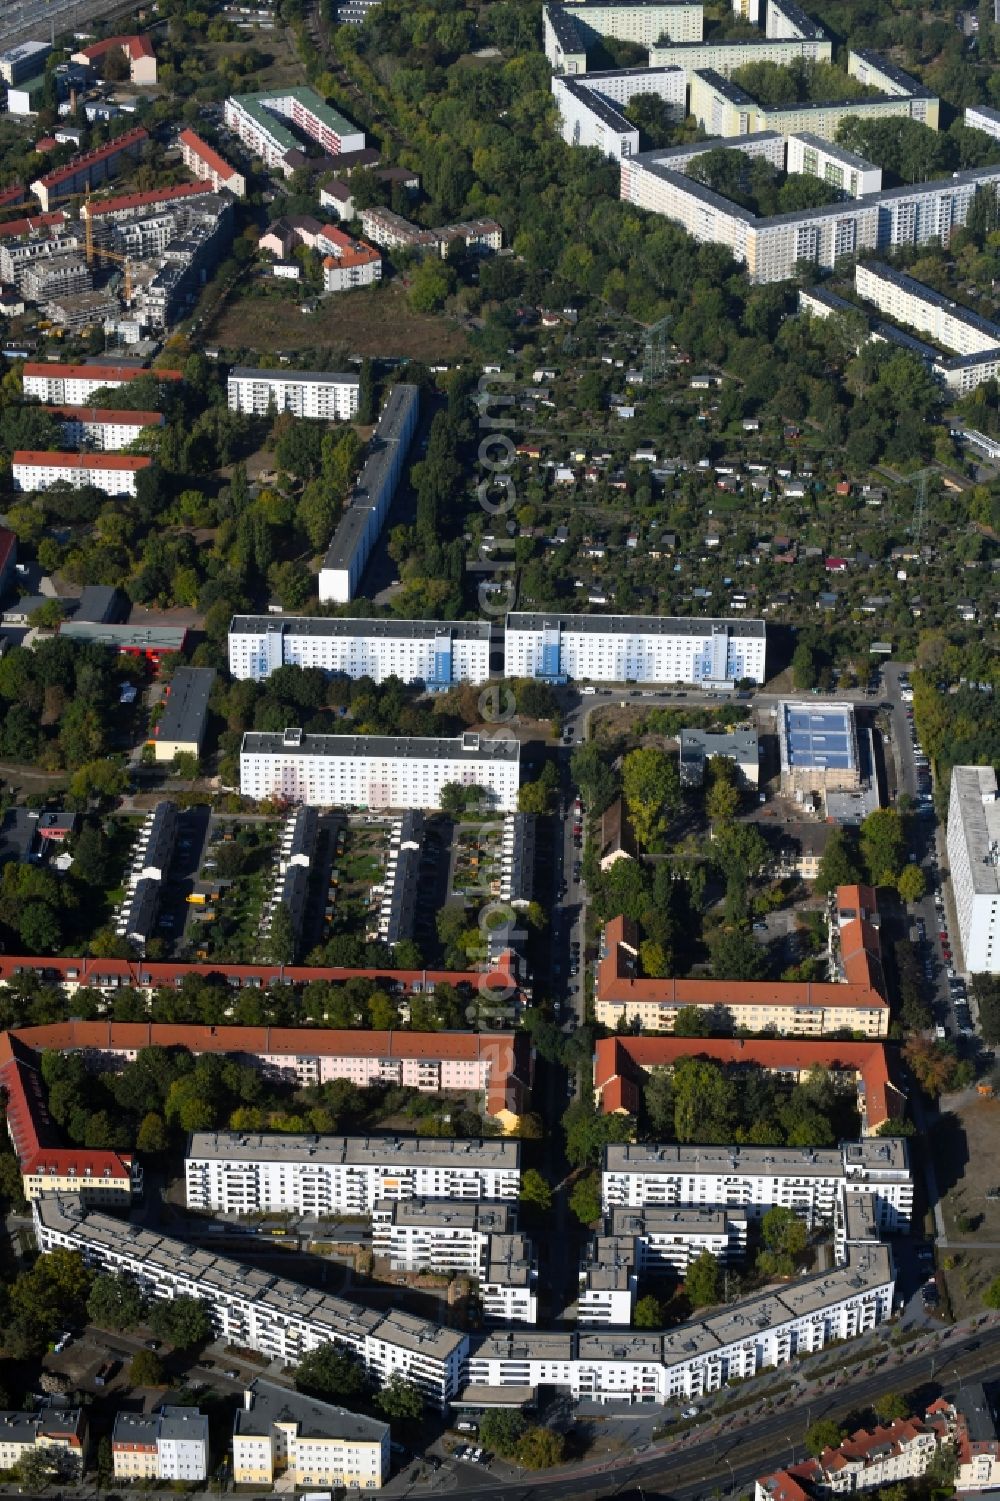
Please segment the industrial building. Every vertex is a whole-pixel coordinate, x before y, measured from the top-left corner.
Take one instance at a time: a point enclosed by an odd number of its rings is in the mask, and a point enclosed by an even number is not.
[[[233,678],[263,681],[278,667],[290,665],[313,668],[354,679],[368,676],[378,683],[391,676],[432,689],[444,689],[461,682],[482,683],[489,679],[491,626],[487,620],[450,622],[368,618],[282,616],[234,616],[228,633],[229,667]]]
[[[302,1215],[369,1214],[380,1199],[427,1198],[465,1200],[516,1200],[521,1176],[519,1142],[499,1139],[291,1136],[197,1131],[190,1139],[185,1162],[186,1200],[189,1209],[244,1215],[293,1212]]]
[[[784,700],[777,705],[777,723],[781,768],[781,789],[783,793],[794,794],[857,789],[861,782],[854,706],[849,703],[794,701]]]
[[[947,831],[947,843],[951,880],[961,942],[961,959],[965,973],[1000,974],[1000,802],[996,772],[991,766],[954,766],[952,772]]]
[[[408,383],[398,383],[389,391],[370,442],[364,464],[352,490],[321,567],[318,582],[320,602],[346,603],[355,597],[370,554],[383,529],[400,480],[419,417],[420,405],[419,387]]]
[[[520,743],[515,741],[468,732],[452,739],[434,738],[306,734],[299,729],[286,729],[283,733],[246,732],[240,753],[240,788],[242,795],[258,799],[274,798],[328,807],[439,808],[442,789],[451,783],[481,788],[483,798],[499,811],[514,811],[518,801]]]
[[[227,388],[229,410],[257,416],[286,412],[300,418],[349,421],[357,416],[360,378],[357,374],[234,367],[229,374]]]
[[[764,680],[766,629],[763,620],[569,614],[511,613],[506,616],[505,669],[506,677],[530,677],[549,682],[592,682],[693,683],[706,686],[731,684],[745,679],[758,684]]]

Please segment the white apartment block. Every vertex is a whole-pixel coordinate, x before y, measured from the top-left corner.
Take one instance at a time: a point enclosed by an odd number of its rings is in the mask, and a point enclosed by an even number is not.
[[[112,1433],[113,1474],[116,1480],[133,1480],[146,1479],[192,1483],[206,1480],[208,1474],[209,1444],[208,1418],[195,1407],[166,1406],[153,1413],[117,1412]]]
[[[874,1199],[879,1232],[894,1233],[909,1229],[913,1200],[913,1187],[906,1142],[895,1138],[869,1138],[834,1149],[636,1144],[606,1146],[602,1175],[602,1198],[605,1214],[619,1207],[629,1208],[698,1206],[717,1210],[741,1210],[755,1220],[776,1206],[789,1208],[810,1225],[834,1222],[836,1199],[841,1183],[869,1193]]]
[[[453,739],[304,734],[300,729],[287,729],[284,733],[250,732],[244,735],[240,758],[240,794],[256,799],[274,798],[319,806],[438,809],[443,787],[452,783],[483,788],[485,798],[500,812],[514,811],[518,804],[520,743],[515,740],[484,737],[470,731]]]
[[[951,879],[961,942],[961,960],[965,973],[1000,973],[1000,805],[996,772],[989,766],[955,766],[952,771],[947,833],[947,842]]]
[[[965,108],[964,117],[964,122],[968,127],[979,130],[1000,140],[1000,111],[981,105],[970,105]]]
[[[77,488],[91,486],[110,496],[136,495],[137,473],[151,467],[152,461],[149,457],[102,453],[81,453],[40,452],[17,450],[12,456],[12,472],[15,489],[27,492],[41,492],[60,482]]]
[[[748,1218],[744,1210],[735,1208],[667,1207],[650,1205],[637,1209],[622,1207],[613,1208],[607,1218],[607,1232],[612,1238],[630,1240],[636,1271],[643,1276],[672,1275],[683,1277],[692,1261],[706,1250],[719,1261],[735,1264],[746,1255]]]
[[[520,1184],[520,1145],[516,1141],[380,1137],[305,1137],[232,1133],[193,1133],[184,1165],[188,1208],[240,1215],[289,1212],[301,1215],[370,1214],[381,1200],[434,1199],[467,1201],[516,1200]]]
[[[669,104],[672,117],[678,122],[683,120],[686,110],[686,78],[682,70],[675,66],[634,70],[627,73],[588,73],[582,79],[553,74],[551,86],[559,111],[563,138],[570,146],[594,146],[610,158],[618,160],[636,154],[640,141],[639,132],[618,106],[627,103],[632,94],[653,93]]]
[[[295,169],[295,159],[289,160],[289,153],[302,151],[302,138],[287,127],[286,121],[320,146],[324,153],[332,156],[365,149],[365,134],[308,87],[286,88],[263,93],[229,96],[224,105],[224,121],[251,152],[260,156],[267,168],[280,170],[285,177],[290,177]]]
[[[800,59],[813,62],[831,62],[832,44],[828,38],[760,38],[736,41],[688,41],[664,43],[650,48],[649,59],[650,66],[669,66],[683,69],[688,82],[695,71],[709,69],[727,77],[736,70],[750,63],[767,62],[786,67]]]
[[[823,38],[825,34],[820,26],[815,22],[792,0],[766,0],[765,30],[767,38]]]
[[[346,603],[355,597],[371,551],[385,524],[405,463],[420,411],[419,388],[411,383],[399,383],[391,388],[384,404],[364,462],[320,569],[318,587],[320,602]]]
[[[436,689],[462,682],[483,683],[489,679],[491,626],[488,621],[452,622],[276,616],[235,616],[229,630],[229,667],[233,678],[265,681],[276,668],[287,665],[313,668],[354,679],[370,676],[377,684],[390,676]]]
[[[786,172],[813,176],[844,192],[849,197],[855,198],[882,191],[882,169],[854,153],[811,133],[806,132],[788,136],[786,144]]]
[[[530,614],[511,613],[506,617],[505,670],[506,677],[529,677],[551,682],[588,681],[659,683],[731,683],[745,678],[759,684],[765,679],[766,627],[762,620],[641,616]]]
[[[242,199],[246,193],[246,181],[244,176],[229,163],[208,143],[188,127],[179,134],[179,143],[185,167],[200,181],[209,182],[214,192],[225,190]]]
[[[664,153],[651,152],[622,161],[621,199],[670,218],[700,242],[723,244],[746,268],[751,280],[762,284],[791,278],[800,259],[831,271],[840,258],[905,245],[937,243],[947,247],[953,229],[963,225],[978,190],[998,191],[1000,167],[974,169],[943,180],[894,189],[845,203],[761,219],[660,162]],[[791,134],[815,128],[804,121],[790,126]]]
[[[703,33],[703,6],[700,0],[654,0],[647,4],[633,0],[574,0],[574,4],[547,4],[543,9],[543,44],[546,56],[554,72],[585,73],[587,46],[600,36],[632,42],[650,48],[664,39],[675,41],[699,41]]]
[[[105,365],[28,364],[24,366],[22,374],[23,394],[43,402],[71,406],[87,405],[94,392],[102,388],[115,388],[144,377],[152,377],[158,380],[181,380],[180,375],[174,372],[146,370],[135,366]]]
[[[244,1406],[235,1414],[233,1433],[233,1481],[235,1485],[272,1486],[292,1492],[302,1488],[322,1486],[362,1490],[378,1490],[389,1480],[391,1458],[389,1425],[258,1378],[244,1394]]]
[[[490,1238],[488,1260],[479,1280],[478,1293],[484,1321],[497,1323],[536,1325],[538,1318],[538,1299],[536,1289],[536,1266],[530,1242],[522,1234],[500,1234]]]
[[[288,412],[299,418],[348,421],[357,416],[360,378],[358,374],[259,369],[235,366],[230,372],[227,387],[229,409],[249,415],[266,415],[270,412]]]
[[[554,1385],[569,1391],[574,1400],[619,1401],[659,1403],[701,1397],[736,1379],[746,1379],[768,1368],[787,1364],[799,1354],[821,1350],[833,1341],[856,1338],[884,1321],[892,1311],[895,1275],[887,1246],[851,1247],[845,1264],[827,1272],[800,1279],[776,1292],[761,1293],[700,1319],[665,1332],[639,1332],[626,1329],[563,1334],[504,1331],[478,1340],[468,1354],[467,1377],[469,1385],[497,1387]]]
[[[577,1323],[582,1327],[616,1326],[627,1327],[631,1324],[638,1283],[632,1242],[627,1239],[601,1235],[593,1238],[580,1269],[577,1305]]]
[[[776,130],[785,135],[808,132],[833,142],[841,122],[846,118],[879,119],[894,117],[912,118],[936,129],[939,102],[936,97],[923,92],[913,95],[900,92],[837,102],[766,104],[757,101],[745,90],[714,69],[704,68],[690,72],[689,111],[710,134],[731,137],[763,130]]]
[[[1000,352],[1000,326],[965,308],[909,276],[882,263],[864,262],[855,266],[855,289],[857,294],[897,321],[928,335],[943,347],[963,356]]]
[[[105,410],[89,407],[51,406],[44,409],[49,416],[60,425],[62,439],[69,446],[87,445],[99,451],[114,452],[126,449],[133,444],[145,429],[164,426],[165,416],[159,412]]]
[[[464,1200],[436,1200],[415,1197],[404,1199],[378,1199],[371,1208],[373,1255],[389,1260],[391,1270],[456,1272],[481,1277],[489,1263],[489,1243],[494,1235],[509,1235],[514,1231],[515,1213],[510,1201]]]
[[[457,1393],[468,1348],[468,1336],[393,1309],[385,1315],[333,1296],[112,1217],[89,1212],[78,1201],[47,1194],[33,1204],[33,1219],[37,1243],[44,1254],[58,1247],[78,1251],[89,1266],[102,1271],[126,1273],[149,1298],[196,1297],[207,1305],[217,1338],[287,1363],[297,1363],[307,1351],[331,1342],[357,1355],[376,1384],[385,1384],[396,1372],[419,1386],[427,1399],[442,1408]]]

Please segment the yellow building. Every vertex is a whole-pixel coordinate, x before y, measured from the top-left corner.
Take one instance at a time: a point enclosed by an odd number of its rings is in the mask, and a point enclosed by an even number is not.
[[[388,1425],[259,1379],[245,1393],[244,1407],[235,1416],[233,1439],[233,1482],[237,1485],[271,1485],[281,1476],[284,1487],[343,1487],[370,1490],[380,1489],[389,1477],[390,1441]]]
[[[38,1448],[54,1448],[64,1450],[75,1462],[76,1468],[81,1471],[86,1447],[86,1419],[80,1408],[44,1408],[36,1412],[0,1411],[0,1470],[11,1470],[28,1452]]]

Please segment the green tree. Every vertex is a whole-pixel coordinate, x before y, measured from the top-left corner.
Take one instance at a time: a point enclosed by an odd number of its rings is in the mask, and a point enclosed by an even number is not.
[[[145,1300],[137,1284],[124,1273],[101,1273],[95,1277],[87,1302],[87,1311],[90,1321],[106,1329],[117,1330],[127,1330],[133,1328],[142,1321],[146,1310]]]
[[[408,1422],[419,1423],[423,1416],[424,1402],[422,1394],[417,1386],[397,1372],[393,1374],[387,1384],[381,1387],[375,1398],[375,1404],[386,1418]]]
[[[294,961],[297,944],[295,929],[292,917],[288,907],[284,902],[280,902],[272,913],[267,942],[267,947],[272,963],[290,964]]]
[[[792,658],[792,666],[793,682],[797,691],[807,691],[815,687],[817,680],[817,669],[814,650],[806,641],[800,641],[796,648]]]
[[[341,1402],[352,1397],[358,1397],[366,1391],[367,1381],[364,1369],[354,1357],[331,1344],[322,1345],[306,1354],[296,1369],[294,1379],[297,1389],[327,1400]]]
[[[167,1150],[169,1143],[169,1137],[161,1115],[156,1112],[147,1112],[140,1123],[136,1139],[136,1149],[141,1153],[156,1155]]]
[[[517,1460],[526,1468],[537,1470],[550,1468],[562,1463],[565,1455],[565,1441],[563,1436],[546,1427],[534,1426],[527,1428],[517,1445]]]
[[[688,1056],[678,1059],[673,1071],[672,1088],[675,1139],[680,1142],[718,1143],[731,1140],[736,1117],[736,1098],[734,1083],[716,1063]]]
[[[637,1300],[633,1314],[633,1325],[638,1328],[658,1329],[663,1327],[663,1309],[660,1301],[655,1295],[649,1294]]]
[[[740,792],[733,779],[722,775],[716,775],[713,780],[706,794],[706,814],[713,823],[728,823],[734,818],[740,803]],[[718,758],[709,764],[721,766],[733,764],[726,758]]]
[[[569,1199],[569,1207],[581,1224],[588,1225],[599,1219],[602,1213],[600,1182],[596,1174],[591,1173],[579,1179],[574,1186]]]
[[[830,831],[819,865],[814,889],[821,893],[833,892],[838,886],[852,884],[861,879],[861,868],[845,830],[839,826],[833,826]]]
[[[648,850],[665,831],[670,811],[679,800],[679,776],[675,759],[655,746],[647,746],[631,751],[625,756],[622,767],[622,786],[627,809],[637,840],[642,847]]]
[[[525,1420],[519,1412],[509,1410],[498,1409],[486,1411],[480,1423],[479,1439],[482,1446],[504,1457],[510,1457],[516,1453],[518,1445],[526,1430]]]
[[[149,1319],[150,1326],[158,1336],[179,1350],[187,1350],[207,1342],[212,1337],[212,1324],[205,1301],[183,1294],[173,1298],[156,1302],[152,1309]]]
[[[676,1013],[673,1034],[680,1037],[697,1038],[705,1038],[710,1036],[712,1031],[711,1017],[701,1006],[682,1006]]]
[[[805,1433],[805,1445],[809,1453],[814,1456],[820,1455],[825,1449],[838,1447],[844,1438],[844,1430],[833,1420],[828,1418],[819,1420],[811,1425]]]
[[[454,290],[456,283],[456,274],[454,268],[437,258],[428,255],[420,264],[410,280],[409,299],[411,307],[417,312],[430,313],[439,311]]]
[[[44,1489],[49,1484],[63,1485],[72,1483],[79,1478],[81,1470],[81,1459],[70,1450],[50,1445],[27,1450],[18,1461],[14,1471],[22,1487],[37,1491]]]
[[[690,1262],[684,1280],[684,1291],[692,1307],[696,1308],[713,1305],[719,1301],[720,1271],[718,1260],[706,1249]]]
[[[547,1181],[537,1169],[527,1169],[522,1176],[519,1193],[519,1197],[522,1202],[533,1206],[544,1212],[551,1208],[553,1195],[551,1187]]]
[[[1000,1276],[996,1276],[988,1285],[983,1294],[983,1303],[988,1308],[996,1310],[1000,1310]]]
[[[895,884],[900,872],[905,844],[902,822],[899,812],[891,807],[873,810],[863,821],[860,830],[860,847],[868,878],[872,885]]]
[[[886,1424],[907,1418],[910,1414],[910,1405],[900,1393],[890,1391],[877,1396],[872,1405],[876,1417],[880,1423]]]
[[[907,903],[915,903],[920,901],[926,893],[926,882],[922,868],[914,863],[908,863],[900,873],[897,880],[897,888],[900,898]]]
[[[166,1377],[163,1362],[154,1351],[143,1349],[136,1352],[131,1359],[129,1369],[129,1384],[135,1387],[159,1387],[166,1385]]]

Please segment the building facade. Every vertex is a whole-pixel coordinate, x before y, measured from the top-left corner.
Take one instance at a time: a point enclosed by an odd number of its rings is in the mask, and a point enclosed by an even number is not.
[[[587,681],[662,683],[729,683],[745,679],[758,683],[764,680],[766,630],[764,621],[641,616],[509,614],[506,619],[505,648],[505,676],[530,677],[550,682]]]
[[[882,169],[858,155],[812,133],[789,134],[786,143],[786,172],[817,177],[852,198],[880,192],[882,187]]]
[[[225,190],[240,198],[246,195],[246,181],[244,176],[234,168],[211,146],[189,127],[180,132],[178,139],[184,164],[199,181],[210,183],[213,190],[217,192]]]
[[[961,943],[961,959],[965,973],[1000,973],[1000,802],[996,772],[990,766],[958,766],[953,768],[948,818],[947,841],[951,879]]]
[[[390,1477],[390,1426],[259,1378],[245,1391],[243,1407],[235,1413],[233,1432],[233,1482],[237,1485],[273,1486],[278,1481],[281,1489],[328,1487],[368,1490],[379,1490]]]
[[[1000,326],[891,267],[877,262],[862,262],[855,267],[855,289],[858,295],[895,320],[929,336],[946,349],[963,356],[988,353],[1000,358]]]
[[[44,408],[46,414],[59,424],[63,441],[68,445],[78,447],[85,444],[99,451],[118,452],[127,448],[138,439],[144,430],[163,426],[165,419],[163,413],[151,411],[125,411],[56,405]]]
[[[0,1410],[0,1470],[11,1471],[29,1453],[39,1449],[60,1449],[75,1459],[78,1475],[82,1473],[88,1438],[85,1412],[81,1408],[44,1405],[34,1411]]]
[[[355,374],[340,374],[287,370],[274,370],[234,367],[228,377],[228,404],[230,409],[249,415],[266,415],[269,411],[286,412],[301,418],[349,421],[357,415],[359,396],[359,376]]]
[[[235,616],[228,637],[230,672],[235,679],[266,680],[277,667],[290,665],[315,668],[354,679],[370,676],[377,684],[392,675],[407,683],[422,683],[429,688],[446,688],[458,682],[484,683],[489,679],[491,626],[487,621],[450,622],[281,616]]]
[[[31,190],[38,199],[44,213],[49,211],[51,199],[65,197],[92,189],[116,175],[128,159],[140,156],[149,138],[146,130],[139,126],[117,137],[109,143],[79,155],[31,183]]]
[[[82,452],[76,454],[17,450],[12,457],[12,472],[15,488],[27,492],[40,492],[60,483],[80,488],[87,486],[99,489],[109,496],[136,495],[138,473],[152,467],[152,458],[105,453],[94,454]]]
[[[192,1483],[206,1480],[208,1473],[209,1447],[208,1419],[195,1407],[165,1406],[152,1414],[117,1411],[112,1434],[113,1473],[116,1480],[132,1481],[142,1479]]]
[[[158,381],[181,381],[183,376],[178,372],[159,370],[149,370],[127,365],[83,365],[36,363],[27,362],[24,367],[22,377],[24,395],[37,398],[40,402],[71,406],[86,406],[94,392],[103,388],[115,388],[141,378],[152,378]]]
[[[667,104],[669,114],[678,122],[684,119],[686,104],[686,81],[684,72],[676,65],[619,72],[588,73],[582,78],[553,74],[551,88],[559,110],[563,139],[570,145],[595,147],[611,158],[619,160],[635,154],[639,148],[639,132],[622,111],[633,95],[643,93],[654,94]]]
[[[371,1214],[375,1205],[384,1199],[515,1200],[520,1188],[520,1146],[514,1141],[375,1137],[289,1137],[226,1133],[193,1133],[185,1161],[186,1202],[191,1209],[242,1215],[291,1212],[308,1215]]]
[[[301,148],[300,134],[315,142],[326,155],[333,156],[365,149],[365,134],[339,112],[324,102],[315,91],[306,86],[252,94],[229,96],[224,105],[224,121],[250,152],[261,157],[266,167],[281,170],[286,178],[292,176]],[[287,127],[291,124],[300,135]]]
[[[501,812],[515,811],[518,801],[520,744],[516,741],[487,739],[469,731],[453,739],[307,734],[292,728],[283,733],[249,732],[244,735],[240,758],[240,794],[256,799],[278,799],[315,805],[390,808],[439,808],[442,789],[452,783],[483,788],[483,796]]]

